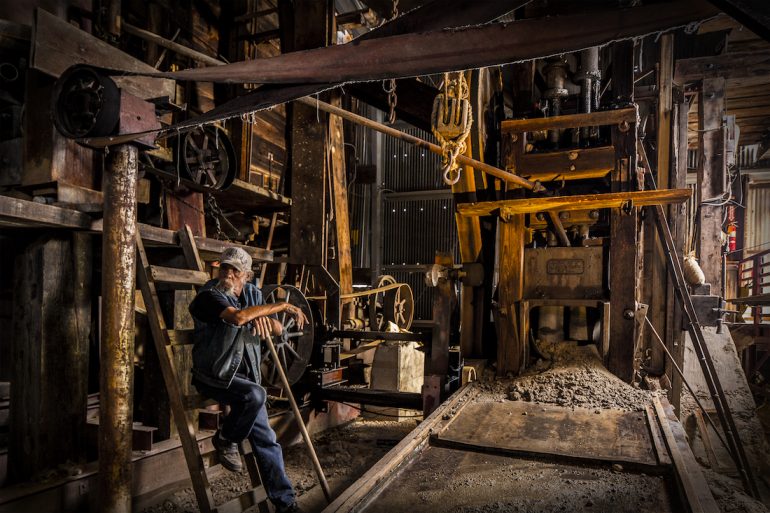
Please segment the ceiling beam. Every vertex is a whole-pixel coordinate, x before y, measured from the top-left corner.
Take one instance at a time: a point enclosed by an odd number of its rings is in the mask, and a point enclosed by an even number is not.
[[[173,79],[234,83],[329,83],[365,81],[399,78],[492,66],[569,52],[683,26],[691,22],[704,20],[718,14],[718,10],[706,2],[694,0],[679,0],[669,3],[664,10],[655,5],[610,10],[600,13],[580,14],[518,21],[506,24],[491,24],[452,30],[445,30],[386,37],[379,39],[356,41],[347,44],[285,54],[276,57],[239,62],[215,68],[190,69],[161,75]]]
[[[767,0],[710,0],[710,2],[732,17],[765,40],[770,41],[770,11],[767,7]]]

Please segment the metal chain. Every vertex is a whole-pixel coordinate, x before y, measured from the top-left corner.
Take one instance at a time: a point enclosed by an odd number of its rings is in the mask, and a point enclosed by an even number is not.
[[[383,89],[388,95],[387,99],[389,108],[388,123],[390,124],[394,124],[396,120],[396,113],[395,111],[397,103],[396,86],[396,82],[394,78],[389,80],[383,81]]]

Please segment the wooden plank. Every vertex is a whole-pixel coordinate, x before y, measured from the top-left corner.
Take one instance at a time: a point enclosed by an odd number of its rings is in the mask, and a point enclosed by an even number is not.
[[[260,486],[259,487],[249,490],[225,503],[217,507],[217,513],[241,513],[267,500],[267,495],[264,487]]]
[[[262,83],[332,83],[352,81],[367,81],[423,75],[449,71],[491,66],[568,52],[684,25],[711,17],[719,11],[706,3],[689,1],[675,1],[667,4],[666,9],[651,5],[631,8],[518,21],[505,24],[489,24],[461,29],[407,34],[332,46],[303,51],[295,46],[292,52],[268,59],[258,59],[209,68],[190,69],[162,75],[169,78],[188,80],[253,83],[256,79]]]
[[[5,221],[16,223],[21,223],[25,226],[33,227],[37,226],[44,227],[53,227],[83,229],[87,230],[91,228],[92,218],[86,214],[72,209],[58,207],[6,196],[0,196],[0,226]]]
[[[7,324],[8,332],[3,334],[2,343],[9,345],[8,377],[13,384],[10,388],[10,416],[6,425],[9,482],[26,482],[69,461],[79,461],[85,453],[84,437],[88,388],[89,333],[91,329],[91,308],[92,242],[88,233],[65,233],[53,234],[49,231],[25,242],[14,238],[16,248],[9,260],[14,263],[13,270],[7,277],[9,287],[13,287],[13,307],[6,313],[12,317]],[[8,251],[11,247],[4,245],[3,250]]]
[[[511,215],[500,219],[499,228],[500,237],[499,246],[499,253],[500,271],[498,290],[499,302],[497,364],[498,375],[505,375],[510,372],[517,374],[521,371],[526,363],[528,354],[528,345],[525,338],[521,336],[518,327],[518,304],[522,297],[523,287],[524,257],[524,242],[525,228],[523,215]]]
[[[745,79],[756,78],[767,82],[770,78],[770,55],[764,52],[744,52],[742,53],[730,53],[721,55],[677,60],[674,80],[681,84],[690,81],[715,78],[736,79]]]
[[[202,285],[211,279],[209,274],[204,271],[196,271],[192,270],[157,266],[152,265],[149,270],[154,281],[159,282],[174,284]]]
[[[753,32],[761,36],[766,40],[770,40],[770,14],[768,14],[767,6],[764,0],[714,0],[711,2],[729,15],[734,18]]]
[[[205,272],[205,266],[200,257],[195,241],[195,237],[190,226],[185,225],[183,229],[179,230],[178,235],[187,265],[190,269]]]
[[[631,124],[636,123],[637,117],[636,109],[628,107],[614,110],[556,116],[545,118],[540,118],[509,120],[503,121],[501,129],[503,133],[522,132],[557,129],[575,128],[606,125],[617,125],[624,122]]]
[[[615,164],[615,152],[612,146],[606,147],[581,149],[535,154],[525,154],[520,157],[518,168],[510,170],[517,174],[531,180],[537,180],[542,182],[558,180],[574,180],[603,177],[610,173]]]
[[[212,193],[222,208],[242,211],[248,214],[288,210],[292,204],[292,199],[270,190],[264,187],[247,182],[242,180],[236,179],[228,189]]]
[[[614,193],[536,198],[532,198],[461,204],[457,205],[457,210],[461,215],[470,216],[482,216],[489,215],[499,210],[501,214],[529,214],[550,211],[568,211],[607,208],[619,208],[629,205],[640,207],[660,204],[681,203],[687,200],[691,194],[690,189],[668,189],[670,190],[620,192]]]
[[[624,412],[617,410],[599,410],[565,407],[516,401],[480,402],[467,405],[443,432],[432,437],[431,445],[436,446],[502,454],[584,462],[608,462],[660,472],[657,459],[644,412]]]
[[[696,239],[697,256],[707,282],[711,284],[712,294],[723,295],[721,288],[722,264],[722,215],[724,207],[703,205],[704,200],[721,196],[726,189],[726,175],[725,142],[721,128],[724,111],[725,80],[721,78],[709,78],[702,81],[702,92],[698,96],[698,142],[699,148],[698,157],[699,165],[697,173],[699,188],[698,202],[700,206],[698,216],[699,230]]]
[[[329,115],[329,150],[331,154],[331,175],[335,221],[338,271],[340,294],[348,294],[353,292],[353,268],[352,264],[347,179],[345,160],[343,121],[339,116]],[[343,320],[354,317],[354,305],[349,300],[343,308]],[[340,98],[336,93],[331,101],[339,106]]]
[[[324,509],[322,513],[345,513],[353,511],[360,511],[359,507],[374,489],[385,484],[392,477],[396,470],[412,459],[420,450],[426,446],[431,432],[441,430],[442,426],[463,410],[478,393],[479,389],[470,384],[463,387],[456,392],[402,440],[371,468]]]
[[[692,453],[687,441],[685,431],[674,415],[673,410],[666,400],[661,401],[656,396],[653,400],[654,408],[668,449],[674,466],[676,479],[682,491],[682,498],[691,513],[719,513],[720,509],[714,499],[699,465]],[[664,409],[663,402],[668,406]]]
[[[652,440],[655,449],[655,453],[659,464],[667,466],[673,464],[664,441],[662,433],[652,404],[646,404],[644,409],[651,440]]]
[[[169,189],[165,189],[160,193],[164,195],[165,206],[166,226],[171,230],[177,231],[182,229],[186,226],[190,227],[194,235],[206,237],[206,232],[204,206],[204,197],[203,193],[194,191],[174,191]]]
[[[131,72],[148,73],[157,72],[153,67],[123,52],[117,48],[77,28],[66,21],[38,8],[35,12],[35,24],[32,48],[31,67],[42,71],[55,77],[59,76],[69,67],[76,64],[83,64]],[[124,77],[116,76],[115,80],[118,86],[130,93],[143,99],[163,97],[175,98],[175,84],[173,80],[136,76]]]

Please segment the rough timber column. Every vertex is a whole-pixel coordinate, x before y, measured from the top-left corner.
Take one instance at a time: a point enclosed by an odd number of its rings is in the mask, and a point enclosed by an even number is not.
[[[104,216],[102,262],[101,361],[99,444],[99,505],[101,511],[109,513],[131,513],[131,493],[132,407],[134,335],[136,201],[136,189],[138,165],[138,148],[131,145],[121,145],[110,152],[109,167],[104,176]]]

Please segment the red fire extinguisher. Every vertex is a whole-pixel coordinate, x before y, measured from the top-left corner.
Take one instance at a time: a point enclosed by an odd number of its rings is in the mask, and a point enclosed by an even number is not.
[[[735,222],[729,224],[727,228],[728,240],[728,251],[732,252],[736,251],[737,245],[737,227]]]

